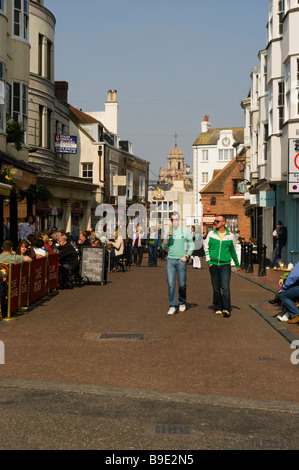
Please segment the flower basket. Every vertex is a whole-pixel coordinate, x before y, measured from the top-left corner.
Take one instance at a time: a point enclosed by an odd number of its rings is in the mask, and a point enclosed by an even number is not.
[[[17,150],[21,150],[22,146],[24,143],[24,129],[23,124],[19,123],[16,121],[9,121],[6,126],[7,140],[7,142],[12,143],[14,143]]]

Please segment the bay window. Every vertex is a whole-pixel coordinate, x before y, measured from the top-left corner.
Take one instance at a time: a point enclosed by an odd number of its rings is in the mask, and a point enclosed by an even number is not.
[[[19,123],[22,123],[25,131],[24,136],[24,142],[26,145],[27,141],[28,117],[28,86],[20,82],[14,82],[12,89],[13,94],[12,103],[12,114],[13,120]]]
[[[29,23],[29,0],[14,0],[13,23],[13,35],[21,39],[28,41],[28,37],[29,33],[28,31]]]

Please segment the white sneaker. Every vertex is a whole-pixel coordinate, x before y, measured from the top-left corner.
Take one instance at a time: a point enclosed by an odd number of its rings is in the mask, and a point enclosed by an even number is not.
[[[283,314],[285,315],[278,315],[277,318],[279,321],[288,321],[289,317],[287,314]]]
[[[179,306],[179,310],[180,312],[184,312],[186,309],[186,305],[184,304],[180,304]]]
[[[174,307],[170,307],[169,311],[167,313],[170,315],[172,315],[176,313],[176,308]]]

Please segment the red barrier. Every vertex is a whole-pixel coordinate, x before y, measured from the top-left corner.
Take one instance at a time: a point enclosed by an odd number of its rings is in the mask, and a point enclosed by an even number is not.
[[[31,261],[31,265],[30,282],[30,303],[35,301],[39,299],[45,295],[45,285],[46,285],[45,281],[46,275],[45,277],[46,271],[46,257],[42,257]]]
[[[9,306],[8,306],[10,314],[11,313],[17,311],[19,308],[19,290],[20,280],[21,270],[22,264],[20,263],[21,264],[9,265],[9,280],[10,278],[8,293]]]
[[[15,312],[35,301],[45,296],[50,290],[53,291],[57,289],[58,285],[58,254],[52,254],[45,257],[36,259],[31,262],[23,262],[19,264],[12,265],[14,264],[4,265],[7,272],[7,318],[4,320],[10,320],[11,313]],[[0,321],[1,319],[1,309],[0,311]]]
[[[26,307],[29,305],[29,296],[30,276],[30,263],[26,262],[25,261],[22,265],[21,276],[21,286],[20,299],[19,308]]]
[[[58,285],[58,261],[59,255],[55,253],[56,254],[49,254],[48,259],[48,271],[47,280],[48,278],[47,292],[52,291],[57,289]]]

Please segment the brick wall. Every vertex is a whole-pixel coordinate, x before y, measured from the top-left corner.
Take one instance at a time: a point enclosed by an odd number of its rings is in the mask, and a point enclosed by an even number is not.
[[[209,193],[204,190],[201,192],[203,213],[205,214],[209,213],[213,214],[238,215],[238,230],[240,230],[240,235],[246,239],[247,242],[251,236],[251,228],[250,217],[245,215],[244,202],[244,197],[240,196],[234,196],[233,191],[233,181],[243,179],[239,171],[244,168],[240,162],[232,171],[228,177],[221,185],[222,188],[222,192]],[[216,204],[211,206],[211,198],[216,197]],[[204,226],[204,232],[206,231]]]

